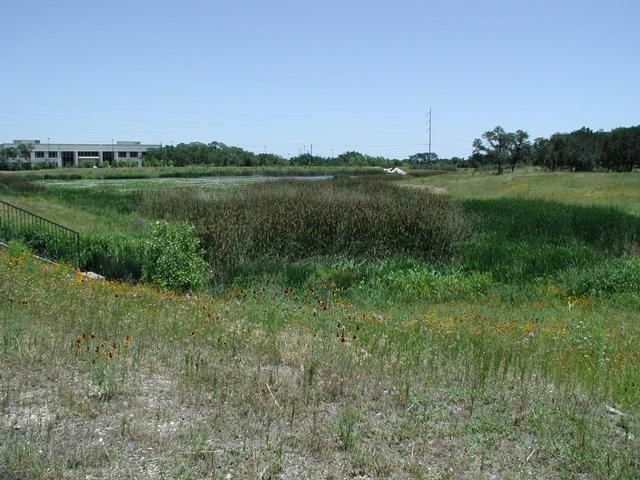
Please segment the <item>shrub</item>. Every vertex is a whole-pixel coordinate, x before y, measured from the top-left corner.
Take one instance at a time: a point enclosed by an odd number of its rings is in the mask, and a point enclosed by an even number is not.
[[[177,290],[198,289],[203,286],[206,278],[206,265],[198,238],[193,234],[193,227],[186,224],[170,224],[164,221],[155,223],[145,232],[146,238],[141,239],[119,234],[104,235],[100,234],[83,235],[80,240],[80,258],[78,259],[75,238],[62,236],[34,225],[19,227],[10,222],[0,222],[0,239],[8,241],[19,242],[34,253],[50,259],[75,264],[79,259],[79,268],[92,271],[111,279],[126,281],[149,281],[162,287]]]
[[[204,259],[204,252],[201,248],[199,240],[194,232],[194,227],[186,223],[171,223],[164,221],[158,221],[148,226],[145,233],[144,258],[142,268],[142,280],[153,283],[161,287],[176,290],[196,290],[202,288],[206,280],[206,263]]]

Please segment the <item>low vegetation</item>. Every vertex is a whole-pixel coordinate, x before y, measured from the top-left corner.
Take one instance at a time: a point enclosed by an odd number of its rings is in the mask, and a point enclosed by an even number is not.
[[[640,470],[640,262],[640,220],[634,206],[573,201],[570,187],[518,196],[495,187],[496,176],[451,174],[408,181],[414,185],[445,188],[456,196],[374,180],[259,184],[226,190],[186,189],[151,192],[60,188],[14,194],[17,200],[83,206],[78,215],[121,215],[126,221],[95,247],[102,262],[134,258],[138,276],[157,286],[93,280],[63,267],[41,264],[26,255],[25,245],[14,241],[0,256],[0,393],[4,416],[0,433],[0,475],[12,478],[158,477],[179,478],[637,478]],[[590,180],[604,190],[605,181],[594,173]],[[144,224],[137,231],[129,230],[132,217]]]
[[[3,420],[0,436],[0,472],[11,478],[163,476],[189,478],[233,476],[304,476],[318,478],[352,476],[431,478],[494,475],[502,477],[555,478],[576,476],[634,478],[640,465],[637,422],[638,330],[625,311],[585,297],[569,308],[564,293],[541,285],[535,300],[504,304],[496,291],[480,302],[478,295],[439,300],[436,291],[447,292],[447,285],[437,286],[428,303],[418,307],[389,306],[373,309],[343,300],[337,290],[300,291],[267,284],[248,290],[232,289],[225,297],[179,296],[143,287],[91,281],[58,267],[45,266],[23,256],[0,255],[0,295]]]

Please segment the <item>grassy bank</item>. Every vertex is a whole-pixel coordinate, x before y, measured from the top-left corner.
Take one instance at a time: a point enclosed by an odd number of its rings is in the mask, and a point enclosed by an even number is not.
[[[576,202],[562,193],[568,179],[561,178],[555,200],[547,194],[492,194],[496,176],[486,175],[475,193],[451,192],[444,195],[372,180],[253,185],[234,189],[170,189],[162,192],[86,189],[25,190],[11,198],[79,218],[121,218],[124,234],[131,218],[154,224],[157,217],[193,221],[213,266],[224,265],[224,274],[203,290],[183,296],[141,285],[89,281],[71,271],[0,252],[0,388],[4,414],[0,440],[0,475],[20,478],[99,477],[238,478],[637,478],[640,470],[640,265],[640,221],[632,206]],[[444,185],[460,174],[447,174],[418,181]],[[601,178],[628,180],[612,174]]]
[[[637,399],[628,396],[637,378],[637,327],[623,309],[589,300],[567,309],[566,299],[549,291],[535,303],[506,306],[497,298],[483,302],[436,302],[417,308],[368,309],[345,302],[325,292],[293,291],[266,285],[254,291],[230,291],[223,297],[181,297],[140,286],[134,288],[116,283],[87,281],[64,270],[0,254],[0,295],[3,423],[0,432],[0,473],[11,478],[57,478],[166,476],[174,478],[231,477],[314,478],[361,476],[416,478],[453,478],[487,476],[519,478],[635,478],[640,465]]]
[[[426,178],[415,178],[402,182],[408,185],[424,188],[440,188],[444,193],[457,198],[472,199],[509,198],[544,199],[562,203],[615,207],[640,216],[640,173],[611,173],[547,172],[535,171],[529,168],[524,168],[511,173],[496,175],[492,172],[474,172],[470,169]]]

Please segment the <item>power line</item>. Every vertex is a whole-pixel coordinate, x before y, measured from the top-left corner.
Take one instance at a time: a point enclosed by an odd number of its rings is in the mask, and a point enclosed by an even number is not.
[[[57,106],[95,111],[96,109],[118,111],[132,111],[152,113],[162,113],[188,115],[198,115],[216,117],[221,116],[228,117],[232,116],[247,117],[265,117],[318,118],[322,117],[321,115],[305,113],[266,113],[254,112],[250,113],[238,112],[189,111],[147,108],[102,106],[92,105],[83,105],[64,103],[47,102],[4,98],[0,98],[0,101],[9,103]],[[388,118],[392,119],[403,118],[407,118],[407,115],[399,114],[376,114],[375,118]],[[371,118],[372,114],[340,114],[339,116],[343,118],[347,117],[356,118]],[[327,118],[334,118],[335,115],[323,115]],[[415,116],[412,113],[411,117]]]
[[[211,121],[179,120],[167,120],[149,119],[141,117],[121,117],[83,116],[66,114],[46,113],[39,112],[35,113],[20,111],[5,111],[4,114],[15,116],[48,117],[61,118],[67,120],[71,119],[80,120],[105,121],[115,122],[142,123],[147,124],[151,123],[167,125],[188,125],[211,126],[226,126],[230,124],[228,120]],[[323,122],[303,122],[298,121],[290,124],[281,122],[276,123],[270,122],[266,123],[260,122],[256,123],[234,122],[233,125],[243,127],[274,127],[293,126],[316,127],[333,126],[331,127],[364,128],[386,126],[386,123],[372,123],[362,124],[344,123],[340,124],[332,121]],[[392,124],[397,127],[412,126],[416,123],[395,123]]]

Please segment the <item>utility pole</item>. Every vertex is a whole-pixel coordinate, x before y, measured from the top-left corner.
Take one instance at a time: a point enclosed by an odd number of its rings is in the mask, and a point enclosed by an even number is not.
[[[432,158],[432,146],[431,142],[432,132],[432,118],[431,107],[429,107],[428,118],[428,162],[431,162]]]
[[[310,147],[310,155],[313,156],[313,145],[311,142]]]

